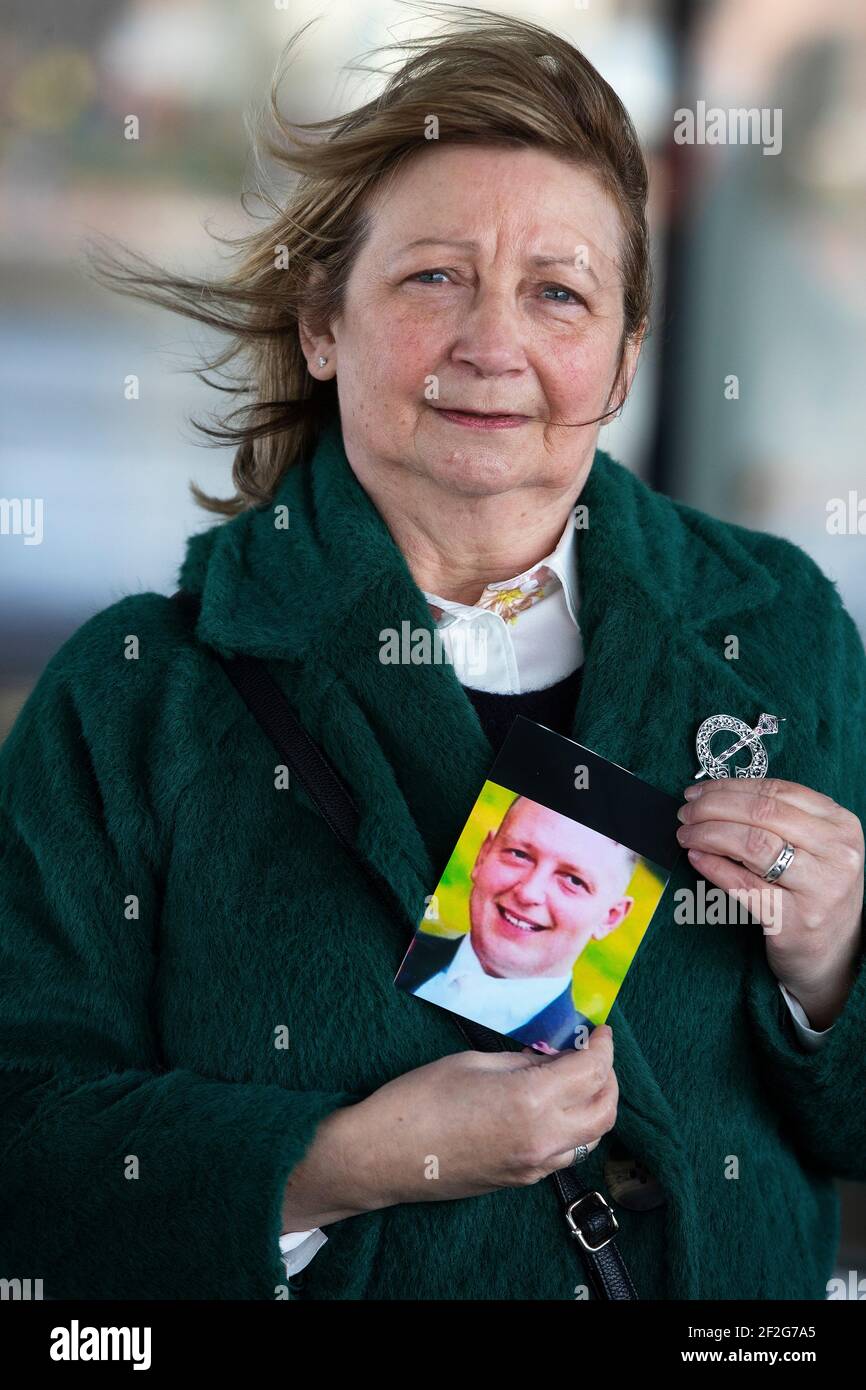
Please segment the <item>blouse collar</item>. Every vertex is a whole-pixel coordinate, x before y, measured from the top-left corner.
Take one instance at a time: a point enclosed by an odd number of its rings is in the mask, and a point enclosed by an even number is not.
[[[571,621],[578,626],[577,536],[576,512],[572,509],[555,548],[550,553],[522,572],[509,579],[488,583],[475,605],[467,605],[423,591],[433,618],[438,622],[446,613],[454,619],[475,617],[479,610],[497,612],[509,623],[515,622],[518,614],[562,588]]]

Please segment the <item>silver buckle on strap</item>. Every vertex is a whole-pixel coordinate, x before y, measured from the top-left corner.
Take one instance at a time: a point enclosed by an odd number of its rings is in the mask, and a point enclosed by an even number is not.
[[[612,1210],[601,1193],[596,1190],[585,1194],[569,1205],[566,1211],[566,1218],[571,1229],[571,1233],[576,1236],[587,1251],[595,1252],[601,1249],[611,1241],[618,1229],[618,1224]],[[595,1199],[606,1209],[612,1228],[609,1235],[595,1245],[589,1244],[574,1217],[575,1210],[583,1203]]]

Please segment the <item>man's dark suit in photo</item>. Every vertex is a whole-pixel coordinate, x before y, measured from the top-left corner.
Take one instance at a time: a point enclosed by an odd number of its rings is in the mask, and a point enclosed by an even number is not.
[[[594,1026],[588,1018],[573,1007],[570,985],[527,1022],[505,1035],[528,1045],[540,1040],[546,1041],[550,1047],[560,1050],[573,1047],[585,1040],[586,1034],[577,1035],[577,1029],[584,1025],[590,1033]],[[415,938],[401,970],[400,984],[412,992],[439,972],[449,966],[464,937],[447,937],[420,931]]]

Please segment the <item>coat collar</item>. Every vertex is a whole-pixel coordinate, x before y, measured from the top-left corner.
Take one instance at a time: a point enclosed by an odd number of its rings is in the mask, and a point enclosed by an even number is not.
[[[287,471],[269,507],[252,509],[191,539],[179,581],[203,596],[197,636],[228,655],[241,651],[270,660],[278,680],[285,662],[298,712],[312,736],[335,758],[360,803],[362,837],[378,870],[401,885],[416,920],[494,758],[475,711],[449,663],[382,665],[383,631],[436,632],[427,604],[384,521],[350,469],[337,420],[330,421],[309,459]],[[774,691],[771,645],[752,640],[749,661],[726,659],[725,638],[745,632],[749,615],[773,602],[780,584],[744,543],[751,533],[723,524],[655,492],[599,449],[579,499],[589,515],[576,550],[585,666],[571,737],[676,796],[697,770],[694,741],[701,720],[720,712],[755,721],[763,710],[785,716]],[[679,716],[673,721],[661,714],[675,694]],[[784,723],[771,746],[774,755],[784,746]],[[454,814],[441,816],[442,798]]]
[[[391,591],[401,601],[421,594],[387,526],[348,465],[338,420],[331,418],[322,429],[314,455],[286,472],[270,506],[248,511],[191,539],[180,573],[181,584],[203,595],[199,636],[225,653],[244,652],[266,658],[299,660],[330,640],[336,628],[356,616],[367,600]],[[577,550],[581,626],[588,639],[602,626],[605,614],[623,602],[639,607],[647,627],[657,621],[696,636],[775,599],[779,583],[738,538],[736,526],[720,527],[708,517],[653,491],[599,448],[582,492],[574,500],[588,507],[589,527],[579,531]]]

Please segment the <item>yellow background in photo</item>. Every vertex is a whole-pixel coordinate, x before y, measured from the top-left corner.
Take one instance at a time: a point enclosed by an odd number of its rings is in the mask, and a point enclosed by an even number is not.
[[[644,860],[639,860],[627,890],[636,900],[626,920],[602,941],[590,941],[575,963],[573,998],[575,1007],[597,1024],[605,1020],[665,887],[664,875]],[[417,925],[430,934],[453,937],[469,930],[470,872],[487,832],[497,829],[517,793],[488,780],[484,785],[435,890],[435,906],[432,902],[426,911],[438,913],[436,920],[426,914]]]

